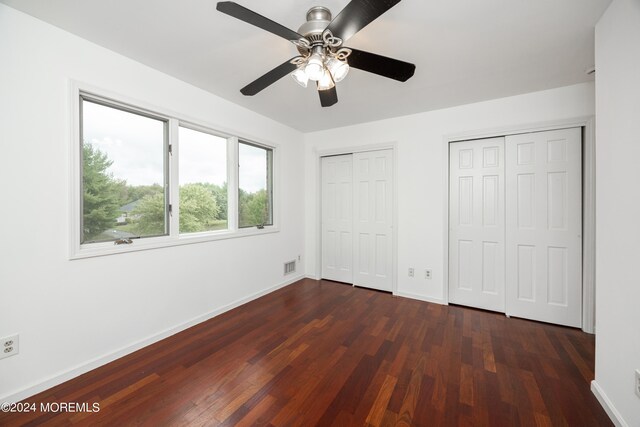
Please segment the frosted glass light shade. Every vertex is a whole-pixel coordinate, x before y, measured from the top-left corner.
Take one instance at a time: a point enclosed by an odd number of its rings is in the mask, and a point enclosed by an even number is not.
[[[310,80],[317,81],[321,79],[324,73],[324,67],[323,60],[321,55],[317,53],[313,53],[309,58],[306,65],[304,70],[307,76]]]
[[[309,78],[305,72],[302,68],[297,68],[291,75],[292,78],[300,85],[305,88],[307,87],[308,82]]]
[[[326,64],[328,69],[331,73],[334,81],[339,82],[343,80],[349,72],[349,66],[346,61],[341,61],[336,58],[331,57]]]
[[[322,77],[318,80],[318,84],[317,89],[320,90],[327,90],[332,88],[336,85],[332,77],[330,72],[327,70],[325,70]]]

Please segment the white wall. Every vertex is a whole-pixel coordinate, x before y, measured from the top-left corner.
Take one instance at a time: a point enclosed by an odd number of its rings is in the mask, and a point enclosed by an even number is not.
[[[607,399],[621,422],[631,426],[640,426],[640,398],[634,394],[634,370],[640,369],[640,280],[636,268],[640,259],[640,167],[637,162],[640,157],[640,0],[614,0],[597,25],[596,30],[596,188],[597,192],[596,225],[597,229],[596,272],[596,376],[594,391]]]
[[[25,396],[68,377],[59,375],[79,367],[98,364],[134,344],[283,283],[283,263],[302,254],[304,237],[302,194],[303,135],[296,131],[0,4],[0,179],[2,183],[0,217],[0,336],[20,333],[20,354],[0,361],[0,398]],[[279,233],[69,261],[69,162],[70,132],[69,79],[73,79],[219,126],[224,129],[280,144],[281,166],[281,229]]]
[[[444,166],[446,160],[444,138],[448,135],[498,128],[503,129],[525,125],[594,115],[594,87],[592,82],[578,85],[391,119],[313,133],[305,134],[306,238],[306,274],[319,277],[317,194],[318,171],[317,164],[318,151],[330,150],[342,147],[353,147],[392,142],[397,142],[398,234],[398,294],[439,302],[445,301],[443,274],[443,248],[446,193]],[[410,266],[416,269],[416,278],[409,278],[406,271]],[[428,268],[433,270],[433,277],[429,280],[424,279],[424,270]]]

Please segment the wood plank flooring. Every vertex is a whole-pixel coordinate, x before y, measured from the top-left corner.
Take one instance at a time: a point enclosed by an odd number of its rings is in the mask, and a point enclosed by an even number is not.
[[[594,367],[594,337],[577,330],[517,319],[473,309],[432,304],[327,281],[303,280],[210,320],[26,400],[33,403],[58,402],[99,403],[100,412],[0,414],[1,426],[44,425],[253,426],[329,426],[607,426],[612,424],[589,389]]]

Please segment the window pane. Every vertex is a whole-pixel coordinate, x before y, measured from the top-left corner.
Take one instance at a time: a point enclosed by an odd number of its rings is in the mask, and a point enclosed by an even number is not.
[[[117,239],[155,236],[167,234],[167,205],[165,193],[165,142],[166,122],[93,102],[81,98],[82,118],[81,138],[82,144],[82,236],[81,243],[112,241]]]
[[[179,225],[181,233],[201,232],[227,229],[227,139],[187,128],[179,127],[179,151],[180,212]]]
[[[239,227],[250,227],[260,225],[272,225],[272,150],[240,142],[239,149]]]

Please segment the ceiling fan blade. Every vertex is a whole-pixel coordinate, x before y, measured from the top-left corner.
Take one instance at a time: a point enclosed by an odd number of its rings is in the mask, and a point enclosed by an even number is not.
[[[318,90],[319,95],[322,108],[323,107],[330,107],[338,102],[337,92],[335,86],[333,88],[324,90]]]
[[[327,28],[336,37],[340,38],[344,42],[395,5],[401,0],[352,0],[331,22]]]
[[[260,28],[284,38],[288,40],[297,40],[304,37],[303,36],[292,30],[281,25],[234,2],[228,1],[218,2],[216,9],[221,12],[236,18]]]
[[[265,74],[241,89],[241,93],[246,96],[253,96],[280,79],[286,75],[294,71],[297,67],[297,65],[293,64],[288,60]]]
[[[350,67],[359,69],[403,82],[413,76],[416,68],[414,64],[383,56],[350,48],[351,53],[347,58],[347,62]]]
[[[320,95],[320,104],[324,107],[330,107],[334,104],[338,102],[338,92],[336,92],[336,88],[335,86],[330,89],[318,90],[318,95]]]

